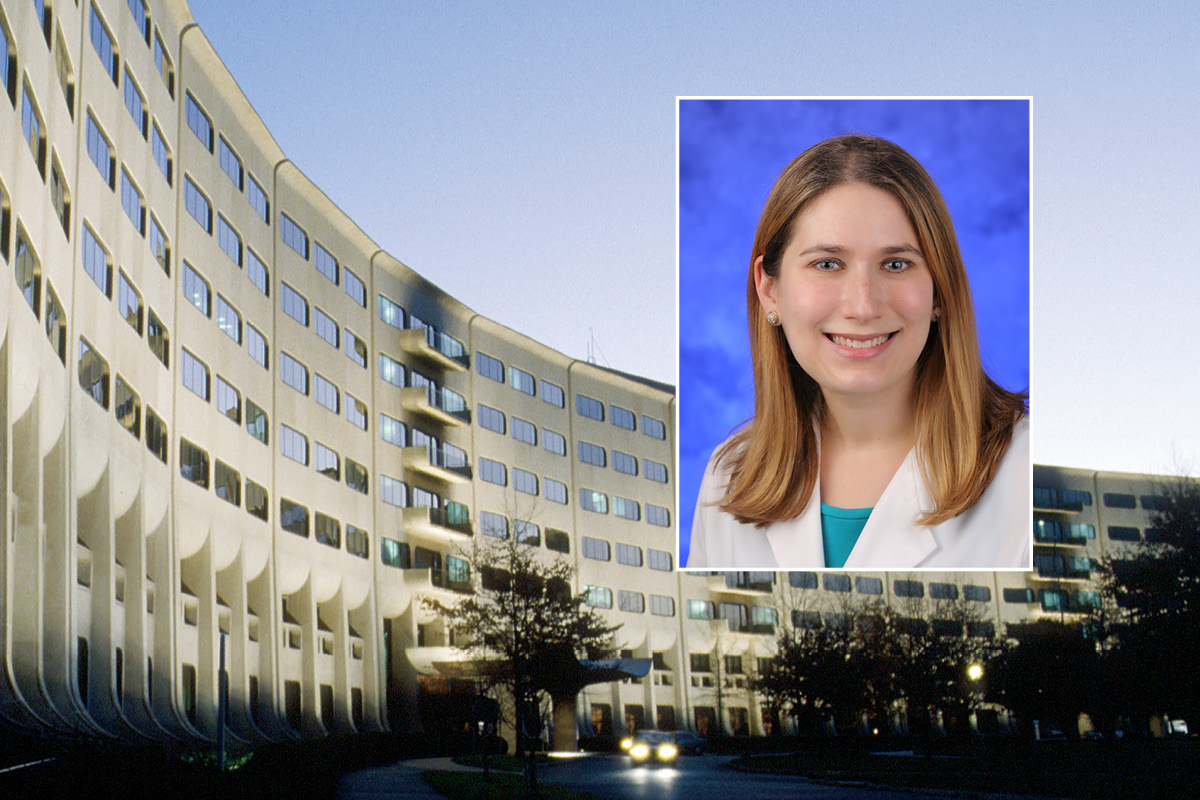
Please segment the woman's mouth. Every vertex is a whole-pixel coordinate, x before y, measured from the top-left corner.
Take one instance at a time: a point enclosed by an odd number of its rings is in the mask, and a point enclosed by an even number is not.
[[[835,344],[856,349],[865,349],[878,346],[888,341],[897,332],[893,332],[864,337],[826,333],[825,336]]]

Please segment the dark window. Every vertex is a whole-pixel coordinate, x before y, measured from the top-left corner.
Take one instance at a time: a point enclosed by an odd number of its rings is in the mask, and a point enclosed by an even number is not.
[[[1121,493],[1106,493],[1102,496],[1105,507],[1113,508],[1135,509],[1137,504],[1134,495]]]
[[[1110,539],[1116,541],[1124,541],[1135,542],[1140,541],[1140,533],[1138,528],[1126,526],[1108,526],[1108,534]]]

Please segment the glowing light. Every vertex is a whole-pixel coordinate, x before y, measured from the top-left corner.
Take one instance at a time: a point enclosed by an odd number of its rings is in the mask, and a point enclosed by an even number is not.
[[[982,666],[976,662],[968,666],[967,672],[968,678],[973,681],[977,681],[981,679],[984,671]]]

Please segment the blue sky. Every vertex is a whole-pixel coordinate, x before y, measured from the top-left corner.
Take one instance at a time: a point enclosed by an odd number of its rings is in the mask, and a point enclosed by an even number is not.
[[[1200,69],[1194,39],[1200,12],[1188,4],[873,2],[631,3],[333,3],[193,1],[194,15],[287,154],[380,245],[478,311],[573,356],[586,358],[593,333],[603,364],[675,383],[675,95],[1027,95],[1033,97],[1031,400],[1036,462],[1127,471],[1200,470],[1199,369],[1188,348],[1200,287],[1192,250],[1200,203],[1195,131],[1200,130]]]

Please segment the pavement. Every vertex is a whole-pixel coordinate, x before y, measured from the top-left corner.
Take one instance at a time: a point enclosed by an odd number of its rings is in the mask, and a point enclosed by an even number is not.
[[[431,770],[464,771],[477,771],[473,768],[456,764],[448,757],[401,761],[388,766],[363,770],[347,774],[339,781],[337,797],[341,800],[377,800],[381,798],[398,798],[402,800],[439,799],[444,797],[423,780],[422,773]]]

